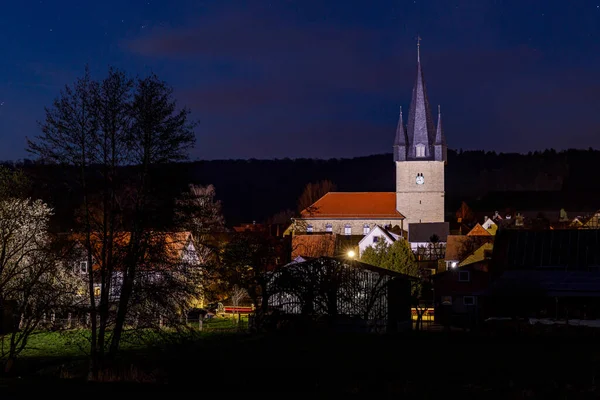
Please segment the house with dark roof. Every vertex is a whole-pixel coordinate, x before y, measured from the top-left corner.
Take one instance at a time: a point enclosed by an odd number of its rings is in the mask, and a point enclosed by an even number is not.
[[[403,232],[410,231],[409,224],[428,223],[444,223],[445,178],[444,173],[447,157],[447,147],[441,121],[441,111],[438,105],[438,123],[434,126],[421,63],[419,42],[417,50],[417,72],[406,125],[401,108],[393,148],[393,154],[396,170],[396,192],[330,192],[302,211],[300,218],[294,219],[291,228],[293,235],[303,234],[324,233],[348,236],[355,235],[366,236],[378,225],[388,230],[393,229]],[[407,238],[406,233],[401,234]]]
[[[555,318],[600,319],[600,230],[596,229],[535,230],[500,230],[496,236],[490,271],[492,282],[487,294],[488,300],[487,314],[494,316],[514,316]]]
[[[438,223],[422,223],[410,224],[408,239],[409,244],[416,257],[422,271],[428,274],[435,274],[438,269],[438,260],[444,259],[446,248],[446,243],[449,233],[449,224],[444,222]]]

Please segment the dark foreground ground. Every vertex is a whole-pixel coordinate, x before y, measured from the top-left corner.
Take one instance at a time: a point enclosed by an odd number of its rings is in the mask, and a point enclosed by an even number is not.
[[[85,372],[85,362],[76,358],[66,359],[32,359],[22,366],[23,377],[0,380],[0,399],[25,398],[35,395],[59,394],[63,397],[91,398],[124,397],[164,398],[170,394],[187,393],[200,397],[225,395],[232,392],[294,393],[305,392],[333,395],[347,395],[373,393],[385,393],[404,398],[446,398],[459,395],[465,398],[505,399],[536,398],[572,399],[599,397],[600,372],[597,368],[600,360],[599,337],[526,338],[505,336],[501,338],[479,337],[463,334],[415,332],[406,335],[389,336],[337,334],[252,336],[246,335],[217,335],[184,343],[172,344],[148,350],[128,353],[109,380],[129,379],[148,383],[86,383],[81,377]],[[58,375],[72,379],[56,379]]]

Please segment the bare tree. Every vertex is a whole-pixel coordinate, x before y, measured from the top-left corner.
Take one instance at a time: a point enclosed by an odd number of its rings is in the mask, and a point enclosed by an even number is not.
[[[314,212],[317,210],[310,210],[310,206],[314,204],[318,200],[322,197],[329,192],[332,192],[336,190],[336,185],[328,180],[324,180],[314,183],[308,183],[305,187],[303,192],[298,200],[298,211],[301,212],[305,210],[309,210],[309,212]]]
[[[334,234],[315,234],[313,235],[294,235],[292,238],[292,258],[296,258],[298,256],[311,257],[334,256],[337,248],[337,236]]]
[[[97,89],[97,83],[92,80],[87,66],[84,75],[71,86],[66,86],[59,97],[55,99],[51,107],[45,109],[46,113],[45,121],[41,124],[42,134],[34,140],[27,139],[29,152],[39,157],[42,162],[46,162],[72,165],[79,171],[78,178],[81,187],[83,215],[82,221],[85,238],[84,242],[87,252],[87,259],[88,265],[92,266],[92,249],[91,240],[92,224],[90,218],[89,167],[93,162],[94,144],[98,129],[95,98],[94,94]],[[94,281],[91,267],[88,276],[88,290],[90,306],[91,334],[91,369],[94,376],[98,374],[98,365],[97,312],[94,291]]]
[[[460,208],[456,211],[456,216],[457,220],[461,225],[461,227],[463,223],[468,225],[476,221],[474,214],[470,207],[463,201],[461,204]]]
[[[291,223],[291,219],[296,216],[296,212],[295,211],[290,209],[288,209],[280,211],[268,218],[266,222],[269,224],[281,224],[283,225]]]
[[[209,262],[215,255],[220,243],[215,239],[214,234],[225,230],[225,221],[222,212],[222,207],[221,202],[215,199],[216,191],[214,185],[202,186],[190,184],[187,191],[181,194],[180,198],[176,199],[175,206],[175,222],[178,227],[192,232],[196,248],[200,255],[200,259],[202,264]]]
[[[257,308],[255,314],[257,327],[261,327],[262,319],[268,308],[270,294],[268,288],[271,271],[280,264],[283,250],[281,242],[276,238],[260,232],[243,232],[233,236],[223,249],[222,262],[219,269],[221,280],[230,287],[237,286],[246,290],[249,297]]]
[[[246,296],[247,298],[247,291],[237,285],[234,285],[232,289],[230,298],[232,305],[234,309],[234,318],[235,320],[235,315],[237,312],[237,323],[239,323],[240,315],[239,309],[240,303]]]
[[[114,327],[111,338],[110,351],[113,355],[117,352],[123,331],[133,290],[138,266],[143,262],[152,234],[150,223],[153,211],[151,199],[152,179],[152,169],[157,165],[186,159],[188,150],[195,144],[194,128],[196,123],[188,121],[189,109],[185,108],[178,110],[176,102],[173,98],[173,89],[153,74],[145,78],[137,80],[131,104],[132,126],[126,137],[126,143],[130,162],[137,166],[137,174],[132,186],[134,188],[131,205],[131,236],[128,246],[128,252],[123,270],[123,279]]]
[[[290,264],[275,271],[271,277],[270,288],[272,299],[271,303],[281,308],[285,314],[300,314],[306,323],[325,317],[332,325],[340,316],[358,317],[371,322],[387,319],[387,295],[390,283],[393,278],[389,275],[358,267],[357,261],[343,260],[327,257],[323,257],[303,262]]]
[[[46,109],[46,117],[42,125],[42,135],[28,142],[28,150],[43,161],[76,166],[79,171],[79,183],[82,194],[82,215],[80,228],[88,264],[88,287],[91,324],[91,377],[96,377],[106,349],[106,333],[111,323],[110,354],[114,355],[118,349],[136,281],[137,267],[145,263],[148,251],[155,248],[151,243],[156,233],[151,225],[154,204],[152,198],[154,165],[184,159],[188,148],[194,144],[193,123],[188,122],[189,109],[178,109],[172,97],[172,89],[154,75],[134,81],[118,70],[110,68],[107,78],[100,82],[93,81],[87,69],[85,75],[71,87],[67,86],[51,107]],[[114,246],[124,233],[127,233],[126,245]],[[100,300],[96,299],[94,288],[98,282],[100,286]],[[119,293],[117,304],[110,300],[111,293]],[[131,166],[125,175],[124,165]]]

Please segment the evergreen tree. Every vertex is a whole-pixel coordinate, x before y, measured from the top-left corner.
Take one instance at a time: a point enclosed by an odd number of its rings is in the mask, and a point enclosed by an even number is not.
[[[418,265],[414,255],[408,243],[403,239],[395,241],[391,246],[382,240],[372,247],[368,247],[363,253],[361,257],[362,262],[408,275],[418,277],[419,273]]]

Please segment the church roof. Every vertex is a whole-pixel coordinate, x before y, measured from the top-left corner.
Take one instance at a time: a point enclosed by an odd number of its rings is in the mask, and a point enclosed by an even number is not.
[[[396,208],[396,192],[329,192],[300,213],[302,218],[334,219],[347,218],[384,219],[404,219],[404,217]]]
[[[420,143],[425,145],[425,157],[431,157],[431,152],[429,146],[434,140],[435,134],[433,121],[426,89],[425,81],[420,60],[420,46],[418,46],[417,65],[417,77],[413,89],[411,102],[408,119],[408,131],[407,133],[410,146],[408,156],[413,159],[416,155],[414,146]]]
[[[402,107],[400,107],[400,111],[398,124],[397,127],[395,140],[394,145],[397,146],[403,146],[407,145],[407,136],[403,120]]]
[[[436,131],[435,140],[434,144],[439,145],[445,144],[445,138],[443,134],[442,122],[441,109],[441,108],[438,104],[438,121]]]
[[[438,107],[438,119],[437,130],[434,125],[427,93],[425,81],[420,58],[420,37],[417,43],[417,74],[414,86],[412,92],[412,97],[408,115],[406,130],[401,111],[398,123],[394,145],[394,161],[428,160],[443,161],[447,161],[447,152],[446,141],[441,122],[441,113]],[[421,146],[423,146],[424,152],[416,151]]]

